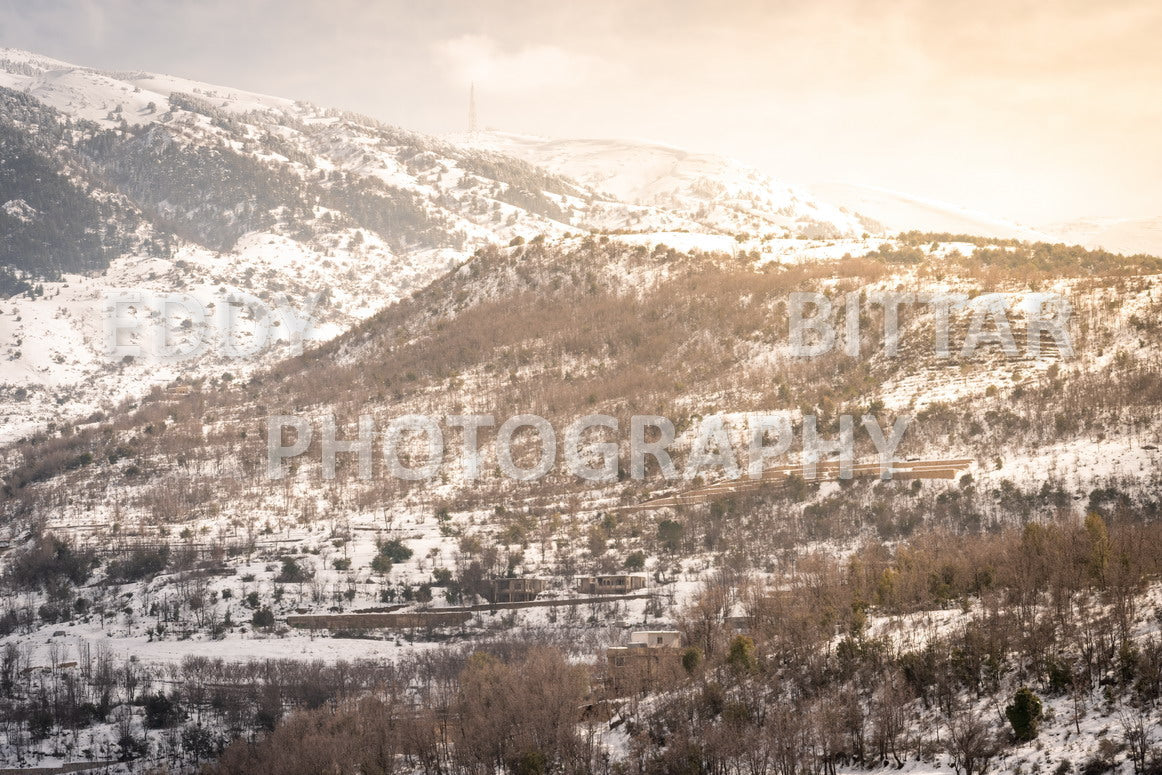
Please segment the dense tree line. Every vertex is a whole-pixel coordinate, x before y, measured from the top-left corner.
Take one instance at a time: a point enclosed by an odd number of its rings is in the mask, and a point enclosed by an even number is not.
[[[141,215],[127,201],[95,189],[94,180],[85,174],[83,161],[73,148],[75,135],[92,131],[91,127],[61,121],[54,113],[26,94],[0,88],[0,233],[4,234],[0,242],[0,297],[31,290],[37,281],[58,279],[62,272],[85,272],[103,268],[111,258],[135,248],[164,254],[164,242],[145,241],[136,232],[142,221]]]

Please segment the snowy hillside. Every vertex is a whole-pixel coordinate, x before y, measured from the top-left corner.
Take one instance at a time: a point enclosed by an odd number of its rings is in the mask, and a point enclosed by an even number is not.
[[[0,2],[0,775],[1162,775],[1162,213],[1150,199],[1159,155],[1150,133],[1162,5],[974,3],[971,10],[907,1],[865,4],[578,4],[190,3]],[[184,74],[86,67],[80,59]],[[270,93],[199,81],[199,72]],[[478,130],[480,116],[517,131]],[[73,63],[4,45],[56,52]]]
[[[468,259],[480,246],[590,231],[637,235],[651,243],[729,251],[754,250],[781,261],[809,259],[816,252],[833,257],[875,245],[860,238],[879,226],[726,159],[663,146],[605,141],[546,141],[510,135],[476,134],[444,141],[385,126],[370,119],[225,87],[143,72],[103,72],[16,50],[0,50],[0,94],[12,103],[7,130],[20,173],[0,186],[0,219],[9,229],[10,258],[2,278],[11,298],[4,305],[0,341],[7,367],[0,389],[0,440],[19,437],[61,416],[85,416],[178,378],[241,376],[287,353],[272,346],[257,363],[230,363],[212,356],[164,366],[145,360],[113,365],[100,358],[102,296],[131,287],[160,293],[200,289],[212,308],[215,294],[276,288],[298,306],[326,288],[312,336],[326,338]],[[63,227],[71,221],[87,235],[83,255]],[[844,243],[802,241],[840,238]],[[87,227],[78,218],[91,209]]]
[[[1145,253],[1151,255],[1162,255],[1162,217],[1150,218],[1102,218],[1084,219],[1051,225],[1045,230],[1059,237],[1062,241],[1080,244],[1092,248],[1097,248],[1124,253]]]
[[[228,362],[213,355],[163,367],[146,359],[110,365],[101,355],[101,300],[106,293],[132,289],[161,293],[198,291],[209,309],[224,293],[277,291],[300,308],[322,291],[312,336],[326,339],[469,258],[479,246],[594,229],[684,233],[701,228],[684,214],[607,199],[573,181],[492,152],[462,148],[355,116],[290,101],[172,77],[136,72],[100,72],[17,50],[0,50],[0,86],[13,108],[5,110],[14,175],[0,184],[1,216],[11,257],[3,277],[10,296],[0,316],[0,341],[6,366],[0,390],[0,439],[12,440],[63,416],[85,416],[180,377],[242,375],[287,353],[273,346],[256,362]],[[83,255],[65,226],[88,236]]]
[[[975,235],[1000,239],[1057,242],[1125,254],[1162,255],[1162,218],[1086,218],[1032,227],[996,215],[888,189],[838,182],[826,182],[807,185],[808,191],[823,200],[858,212],[879,222],[891,233],[913,230],[942,233]]]
[[[589,723],[600,753],[624,762],[635,745],[653,757],[675,748],[650,740],[649,729],[695,718],[695,741],[766,740],[731,703],[755,702],[772,715],[796,708],[770,735],[826,733],[834,772],[964,772],[951,730],[969,722],[984,729],[985,754],[1005,770],[1054,772],[1064,759],[1129,761],[1129,751],[1099,749],[1100,737],[1121,740],[1136,696],[1158,697],[1161,528],[1157,524],[1162,416],[1160,261],[1127,259],[1068,247],[942,241],[929,234],[887,241],[853,257],[783,264],[731,252],[683,252],[634,235],[590,235],[483,249],[474,259],[300,358],[288,359],[249,382],[208,380],[181,396],[162,395],[0,450],[0,511],[11,548],[0,556],[0,629],[17,709],[36,708],[50,722],[74,712],[63,686],[77,686],[76,705],[94,704],[81,722],[15,723],[0,763],[25,766],[67,758],[142,758],[192,770],[206,751],[203,734],[224,745],[244,727],[270,729],[285,711],[324,707],[335,695],[361,696],[397,679],[404,708],[374,716],[416,724],[446,711],[425,692],[424,675],[480,652],[523,655],[531,648],[558,648],[587,678],[587,691],[559,706],[608,708]],[[684,461],[697,418],[723,412],[731,423],[757,412],[816,412],[833,438],[837,414],[914,412],[902,451],[919,459],[966,458],[970,463],[956,478],[800,482],[800,487],[727,494],[715,501],[641,508],[654,494],[680,485],[651,479],[587,483],[560,470],[527,484],[506,480],[495,463],[493,428],[481,433],[482,475],[469,482],[455,462],[428,481],[404,482],[378,471],[364,480],[343,455],[335,479],[324,478],[316,446],[273,482],[265,470],[266,417],[286,411],[351,427],[357,415],[452,414],[537,412],[557,425],[592,411],[624,416],[644,409],[673,417],[682,429],[673,454]],[[883,353],[883,311],[865,307],[858,360],[836,352],[809,361],[787,353],[786,296],[794,290],[956,292],[1028,302],[1031,286],[1066,294],[1075,308],[1075,355],[1007,356],[991,345],[971,355],[935,356],[930,319],[913,307],[903,312],[899,356]],[[674,668],[638,689],[620,684],[606,648],[624,643],[632,629],[677,632]],[[1009,741],[1001,707],[1023,686],[1032,686],[1047,708],[1036,743]],[[640,578],[638,592],[586,598],[582,580],[596,574]],[[497,604],[495,586],[517,580],[541,584],[534,600]],[[968,310],[954,314],[952,337],[962,340]],[[891,734],[882,732],[885,709],[896,709]],[[130,678],[103,690],[110,670]]]
[[[707,229],[723,233],[818,238],[852,237],[882,231],[880,225],[852,210],[842,209],[733,160],[714,155],[697,153],[666,145],[640,141],[591,139],[552,139],[498,132],[481,132],[453,136],[453,142],[505,153],[577,180],[595,190],[608,193],[623,201],[659,207],[680,213]]]
[[[1047,234],[1003,218],[952,204],[928,199],[882,188],[837,182],[814,183],[807,187],[813,194],[823,199],[859,212],[882,223],[887,231],[892,233],[911,230],[957,234],[969,234],[992,238],[1029,240],[1033,241],[1049,239]]]

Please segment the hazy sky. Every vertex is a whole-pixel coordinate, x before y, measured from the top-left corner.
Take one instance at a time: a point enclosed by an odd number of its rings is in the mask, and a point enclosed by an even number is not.
[[[0,43],[95,67],[156,71],[352,109],[413,129],[439,133],[464,129],[468,82],[475,78],[482,125],[550,136],[635,137],[728,154],[794,182],[836,180],[881,186],[961,204],[1034,224],[1085,215],[1162,216],[1162,3],[1157,0],[1036,2],[1017,0],[819,0],[808,2],[688,2],[684,0],[588,0],[576,3],[343,0],[152,0],[0,0]]]

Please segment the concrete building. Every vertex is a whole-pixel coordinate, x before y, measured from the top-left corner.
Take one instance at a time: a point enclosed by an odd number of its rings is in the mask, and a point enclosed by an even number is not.
[[[589,595],[624,595],[646,588],[647,579],[644,575],[628,574],[619,574],[615,575],[581,576],[578,581],[578,592]]]
[[[496,603],[531,602],[544,590],[546,584],[545,579],[516,577],[518,578],[500,578],[491,580],[489,602]]]
[[[673,630],[632,631],[627,645],[610,647],[606,651],[607,685],[615,691],[644,691],[656,685],[659,681],[675,678],[681,674],[681,633]]]

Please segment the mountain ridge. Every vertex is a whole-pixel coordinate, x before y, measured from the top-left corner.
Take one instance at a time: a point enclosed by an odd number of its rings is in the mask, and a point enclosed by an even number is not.
[[[465,261],[481,246],[594,231],[654,235],[647,240],[739,250],[733,223],[699,223],[696,209],[621,202],[563,175],[489,149],[457,145],[354,114],[255,93],[151,73],[100,71],[21,51],[0,49],[0,95],[7,101],[5,135],[12,146],[29,146],[26,174],[0,179],[0,216],[12,254],[2,276],[9,299],[0,318],[0,354],[10,365],[0,389],[0,438],[11,438],[54,421],[63,405],[79,416],[109,409],[119,401],[175,379],[248,374],[254,366],[211,356],[178,366],[150,363],[109,364],[100,357],[100,296],[128,280],[154,292],[192,288],[244,293],[267,285],[301,296],[326,288],[331,292],[317,309],[319,335],[330,336]],[[76,223],[91,210],[80,239],[51,224]],[[262,364],[285,354],[275,345]],[[798,250],[800,246],[786,239],[779,251]]]

